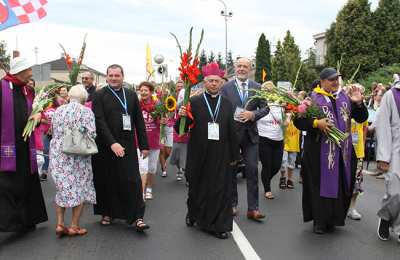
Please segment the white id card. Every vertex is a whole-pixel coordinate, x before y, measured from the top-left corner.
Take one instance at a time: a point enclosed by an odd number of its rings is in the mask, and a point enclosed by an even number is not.
[[[352,142],[354,145],[358,144],[359,138],[359,137],[358,133],[352,133]]]
[[[130,131],[132,130],[131,125],[131,120],[130,115],[124,114],[122,115],[123,125],[123,130]]]
[[[208,123],[208,139],[210,140],[214,140],[219,141],[219,124],[217,123]]]
[[[240,114],[246,110],[240,107],[236,107],[236,109],[234,115],[234,120],[240,122],[244,121],[241,119],[240,118]]]

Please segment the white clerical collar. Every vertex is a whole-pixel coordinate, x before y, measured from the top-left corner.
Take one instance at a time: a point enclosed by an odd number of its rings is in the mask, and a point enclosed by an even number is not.
[[[219,92],[215,94],[212,94],[207,91],[206,89],[205,92],[205,93],[209,95],[211,98],[215,98],[218,97],[219,93]]]
[[[235,79],[238,86],[241,87],[242,87],[242,83],[245,83],[247,88],[249,85],[249,79],[244,80],[246,81],[241,81],[240,79],[236,77],[236,79]]]

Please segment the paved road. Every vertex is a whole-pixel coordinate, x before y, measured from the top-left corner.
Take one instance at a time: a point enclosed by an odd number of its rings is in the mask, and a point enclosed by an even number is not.
[[[81,226],[89,228],[89,234],[83,237],[56,239],[54,231],[55,225],[55,217],[52,205],[54,194],[54,186],[51,180],[42,184],[50,217],[49,222],[39,225],[36,231],[21,237],[10,234],[0,233],[0,259],[35,259],[39,260],[50,259],[62,260],[67,259],[174,259],[244,259],[244,256],[233,238],[221,241],[209,235],[192,228],[188,228],[184,225],[186,190],[185,184],[175,182],[174,175],[164,179],[157,177],[157,185],[154,190],[155,199],[147,203],[146,219],[152,228],[144,235],[137,233],[120,222],[108,227],[99,226],[98,217],[93,216],[91,207],[86,207]],[[367,176],[365,183],[366,193],[360,198],[358,207],[363,216],[362,221],[347,221],[346,227],[340,228],[333,234],[321,236],[314,235],[311,231],[311,224],[303,224],[301,214],[301,187],[297,184],[294,190],[279,191],[276,178],[273,183],[273,191],[276,197],[273,201],[260,200],[261,208],[267,215],[267,220],[261,224],[248,221],[245,216],[245,183],[241,178],[239,182],[240,204],[240,214],[235,220],[252,247],[261,259],[280,259],[284,260],[297,259],[361,259],[365,260],[372,259],[398,260],[400,255],[400,244],[394,241],[382,242],[377,239],[376,232],[377,219],[376,214],[383,188],[383,181]],[[71,218],[69,213],[67,219]]]

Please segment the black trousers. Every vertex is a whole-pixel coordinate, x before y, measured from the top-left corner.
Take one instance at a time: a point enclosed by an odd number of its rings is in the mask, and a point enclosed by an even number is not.
[[[264,137],[260,136],[259,149],[259,158],[261,162],[262,166],[261,177],[265,192],[271,192],[271,186],[270,184],[273,177],[278,173],[282,163],[283,152],[284,144],[283,140],[281,141],[275,141],[271,139]]]

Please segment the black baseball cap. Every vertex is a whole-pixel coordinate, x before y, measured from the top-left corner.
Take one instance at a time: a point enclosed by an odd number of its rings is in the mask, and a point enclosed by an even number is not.
[[[328,68],[324,68],[321,72],[320,75],[320,79],[323,80],[327,80],[335,78],[341,75],[336,71],[336,69],[329,67]]]

